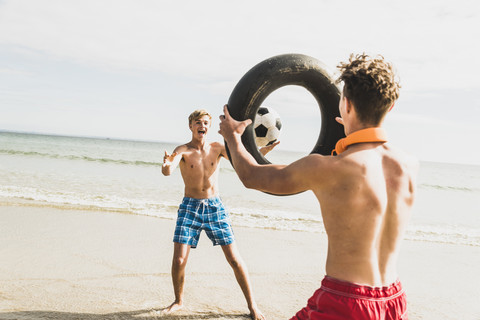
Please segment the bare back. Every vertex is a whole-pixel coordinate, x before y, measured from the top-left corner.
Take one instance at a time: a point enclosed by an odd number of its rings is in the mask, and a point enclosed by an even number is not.
[[[386,144],[361,144],[350,147],[347,151],[336,157],[323,157],[322,164],[323,169],[328,168],[328,174],[314,178],[324,180],[321,186],[312,188],[320,203],[323,219],[329,242],[326,269],[327,275],[347,281],[374,286],[382,286],[390,284],[397,279],[396,263],[400,242],[403,236],[414,199],[415,177],[417,170],[417,162],[402,153],[393,150]]]
[[[182,158],[179,164],[185,187],[184,195],[187,197],[202,199],[209,198],[218,195],[218,174],[219,162],[221,158],[225,153],[225,149],[222,144],[216,142],[212,143],[208,143],[203,146],[198,148],[194,147],[189,144],[182,145],[176,148],[175,152],[181,153]]]

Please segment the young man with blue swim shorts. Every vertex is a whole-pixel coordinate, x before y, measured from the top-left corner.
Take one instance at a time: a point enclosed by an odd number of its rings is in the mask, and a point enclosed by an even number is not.
[[[183,308],[185,269],[191,247],[196,248],[202,230],[203,229],[214,245],[220,245],[228,262],[232,268],[246,300],[252,319],[265,319],[263,315],[258,309],[253,296],[246,266],[238,251],[228,214],[219,196],[218,184],[219,164],[221,157],[228,158],[224,144],[217,142],[208,143],[206,138],[211,125],[211,115],[206,111],[201,109],[193,112],[189,117],[189,127],[192,133],[191,141],[175,148],[172,154],[165,151],[162,173],[167,176],[171,174],[175,168],[179,166],[185,187],[183,200],[179,207],[176,227],[174,235],[174,251],[172,265],[172,278],[175,296],[175,301],[164,310],[169,313]],[[263,154],[271,151],[276,144],[260,149]]]
[[[336,319],[361,320],[373,319],[390,320],[407,320],[406,295],[398,278],[396,266],[401,244],[412,209],[415,196],[418,160],[390,144],[382,127],[383,120],[398,98],[400,87],[396,79],[392,65],[379,56],[373,57],[361,54],[351,56],[348,61],[339,65],[341,73],[339,80],[344,84],[339,101],[339,116],[336,120],[344,126],[346,138],[339,140],[332,155],[311,154],[288,165],[259,165],[242,144],[241,136],[251,120],[239,122],[231,117],[226,106],[221,117],[220,132],[227,142],[235,170],[246,187],[276,194],[291,194],[311,190],[318,199],[328,240],[328,250],[325,268],[326,274],[319,288],[308,301],[307,305],[293,316],[292,320]]]

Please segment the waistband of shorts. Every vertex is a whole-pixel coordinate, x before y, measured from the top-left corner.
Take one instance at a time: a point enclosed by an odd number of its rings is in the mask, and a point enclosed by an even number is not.
[[[342,296],[359,299],[374,300],[389,300],[394,299],[404,294],[404,290],[399,280],[387,286],[381,287],[375,287],[357,284],[327,276],[322,281],[321,290]]]
[[[183,197],[183,198],[182,202],[195,203],[216,203],[221,202],[221,200],[219,196],[213,196],[215,197],[206,198],[198,199],[200,198]]]

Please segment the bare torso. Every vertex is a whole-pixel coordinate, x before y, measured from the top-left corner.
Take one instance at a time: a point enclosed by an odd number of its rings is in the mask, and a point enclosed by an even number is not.
[[[214,196],[218,195],[218,180],[219,162],[224,153],[224,146],[216,142],[212,142],[199,147],[195,147],[188,143],[177,147],[175,151],[181,154],[182,158],[179,164],[185,187],[184,195],[188,197],[200,199],[210,198]]]
[[[413,203],[417,162],[402,153],[392,150],[388,145],[368,144],[352,145],[347,151],[336,157],[323,157],[322,166],[326,165],[329,169],[328,177],[318,175],[314,179],[325,179],[321,186],[312,188],[320,203],[325,227],[328,237],[328,252],[326,264],[327,275],[346,281],[374,286],[385,286],[395,281],[397,277],[396,262],[400,244]]]

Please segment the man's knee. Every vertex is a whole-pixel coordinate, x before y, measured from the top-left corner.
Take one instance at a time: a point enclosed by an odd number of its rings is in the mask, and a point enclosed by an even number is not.
[[[175,256],[177,257],[173,257],[172,263],[172,267],[177,268],[184,268],[186,265],[187,261],[187,257],[183,256]]]
[[[231,267],[235,269],[242,267],[243,263],[243,262],[240,257],[235,256],[231,256],[226,258]]]
[[[172,267],[175,268],[184,268],[187,262],[190,248],[188,246],[181,244],[175,243],[173,259],[172,260]]]

